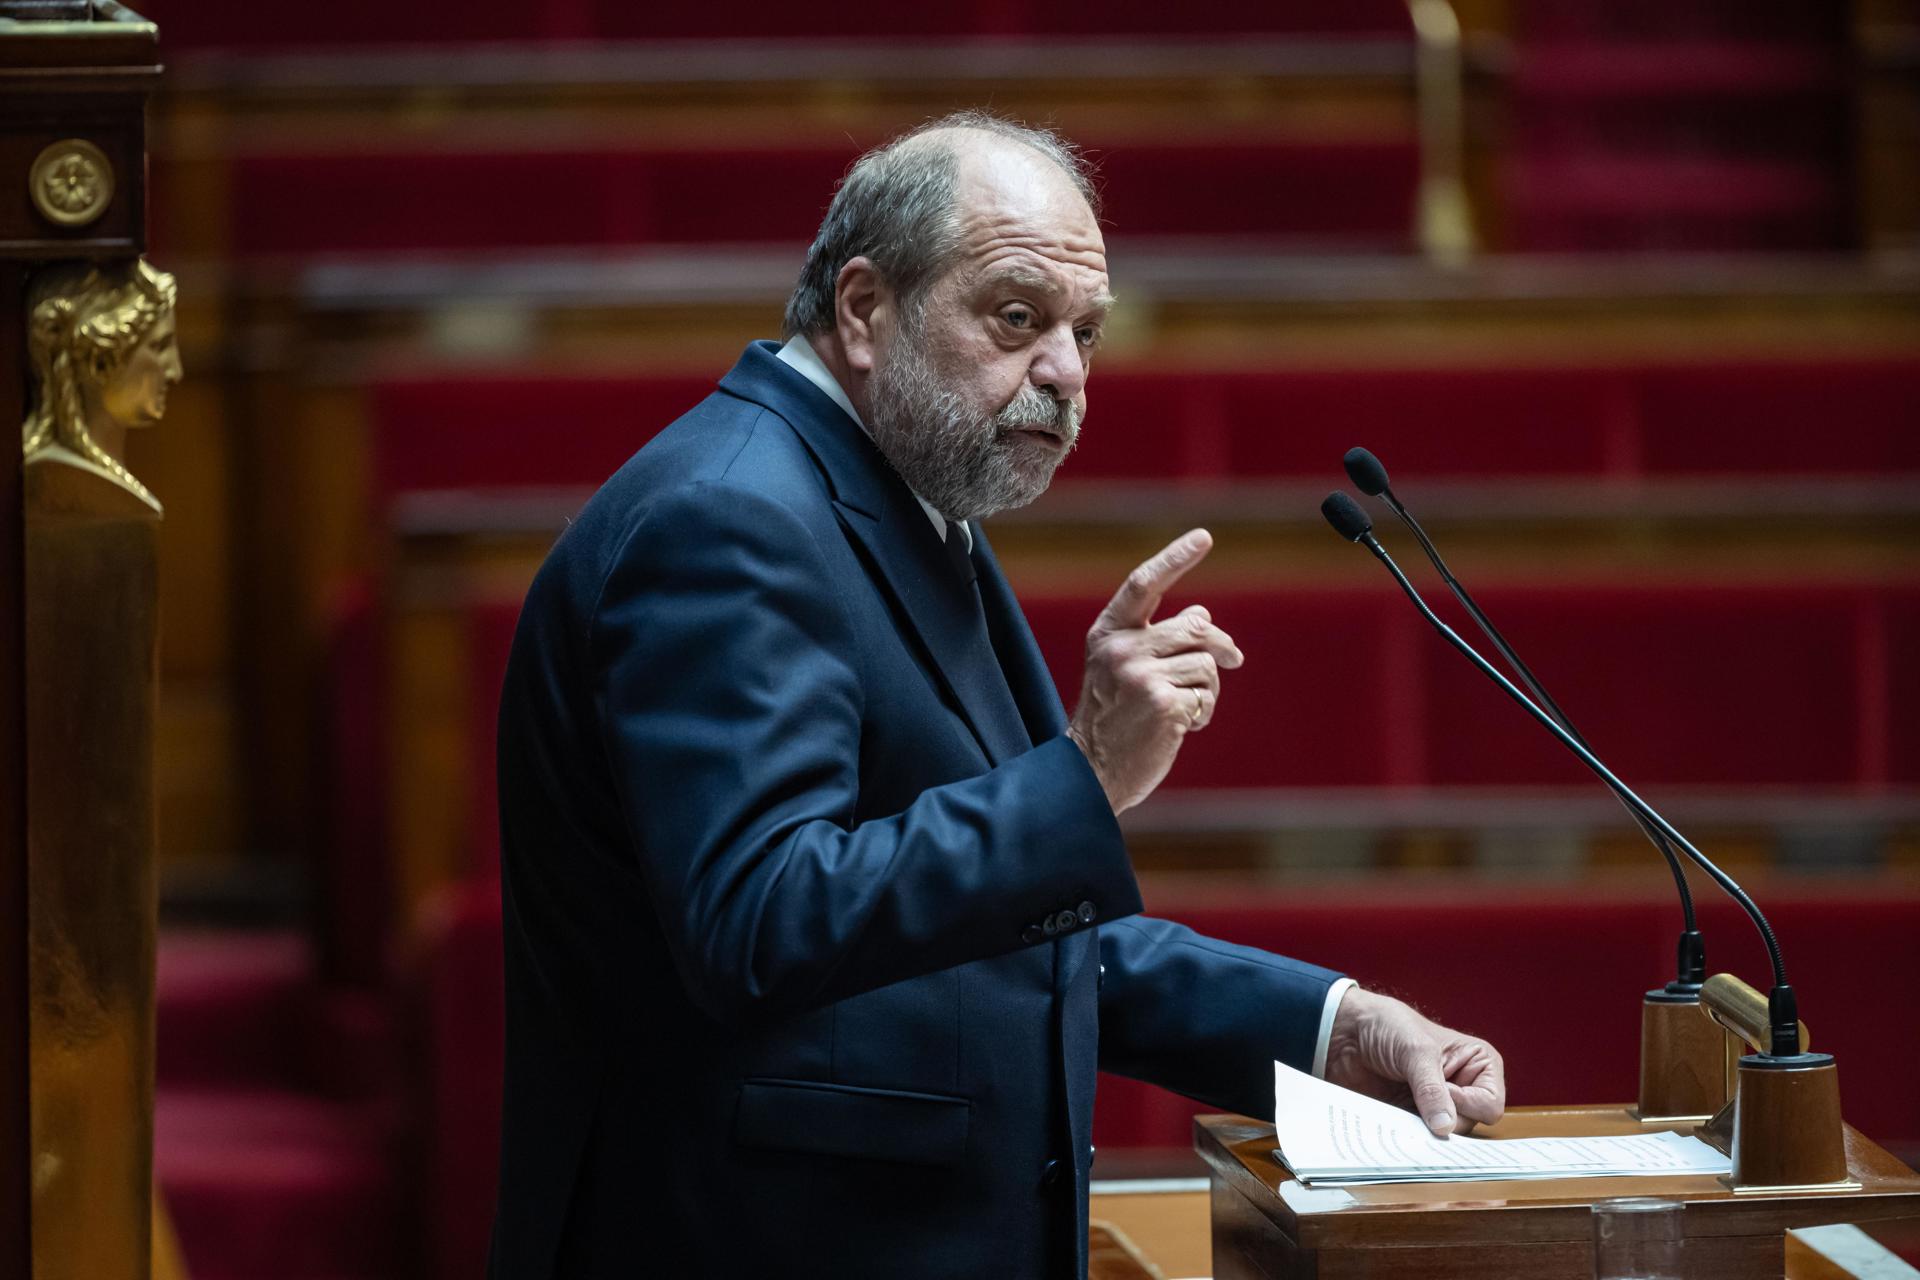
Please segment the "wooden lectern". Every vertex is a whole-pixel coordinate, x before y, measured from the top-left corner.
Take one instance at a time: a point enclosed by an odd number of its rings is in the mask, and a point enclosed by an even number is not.
[[[1273,1126],[1241,1117],[1204,1115],[1195,1121],[1195,1147],[1210,1170],[1214,1280],[1591,1280],[1593,1201],[1618,1196],[1655,1196],[1684,1200],[1689,1280],[1779,1280],[1784,1274],[1784,1232],[1790,1228],[1920,1218],[1920,1176],[1850,1126],[1844,1130],[1847,1169],[1858,1190],[1762,1193],[1734,1192],[1718,1177],[1614,1178],[1368,1186],[1340,1189],[1307,1189],[1276,1161]],[[1693,1132],[1692,1123],[1645,1124],[1622,1105],[1566,1108],[1517,1108],[1479,1136],[1495,1138],[1628,1134],[1660,1130]]]

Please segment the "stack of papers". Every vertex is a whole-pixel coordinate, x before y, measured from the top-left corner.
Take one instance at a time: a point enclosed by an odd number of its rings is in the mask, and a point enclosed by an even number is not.
[[[1694,1137],[1664,1131],[1620,1136],[1491,1140],[1457,1135],[1446,1139],[1436,1138],[1417,1115],[1276,1063],[1276,1127],[1280,1159],[1299,1181],[1310,1186],[1349,1186],[1385,1183],[1729,1174],[1730,1159]]]

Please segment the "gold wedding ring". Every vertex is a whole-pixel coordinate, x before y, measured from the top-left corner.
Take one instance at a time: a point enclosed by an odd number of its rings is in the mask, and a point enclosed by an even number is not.
[[[1188,728],[1192,730],[1198,723],[1204,710],[1204,701],[1200,691],[1196,688],[1190,689],[1194,697],[1194,705],[1187,719]]]

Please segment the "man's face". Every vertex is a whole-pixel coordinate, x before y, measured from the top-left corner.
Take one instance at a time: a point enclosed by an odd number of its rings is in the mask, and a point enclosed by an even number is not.
[[[102,408],[114,422],[129,428],[152,426],[164,416],[169,388],[181,380],[182,370],[175,338],[175,324],[172,313],[163,314],[107,378],[100,392]]]
[[[868,391],[870,426],[877,444],[913,489],[951,519],[973,519],[1031,502],[1042,492],[1078,436],[1091,360],[1109,305],[1103,241],[1094,217],[1065,174],[1045,158],[1018,144],[992,144],[963,152],[956,202],[962,246],[958,262],[905,309],[878,354]]]

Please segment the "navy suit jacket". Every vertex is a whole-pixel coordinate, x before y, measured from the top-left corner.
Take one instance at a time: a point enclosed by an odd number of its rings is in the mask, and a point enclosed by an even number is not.
[[[1097,1066],[1152,1080],[1219,1107],[1262,1115],[1271,1107],[1272,1058],[1307,1067],[1332,973],[1145,918],[1121,836],[1094,773],[1065,733],[1065,715],[1025,622],[983,536],[976,539],[977,593],[954,572],[928,518],[858,425],[763,343],[753,345],[710,397],[644,447],[597,493],[558,541],[529,591],[506,676],[499,737],[508,1023],[501,1187],[490,1269],[496,1280],[654,1276],[1049,1277],[1084,1273],[1091,1117]]]

